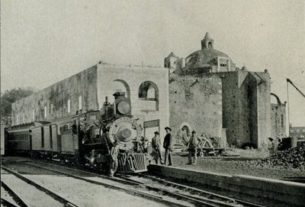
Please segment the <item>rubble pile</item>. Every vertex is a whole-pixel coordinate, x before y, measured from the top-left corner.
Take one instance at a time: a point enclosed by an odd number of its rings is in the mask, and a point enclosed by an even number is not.
[[[265,166],[270,167],[276,167],[276,166],[288,168],[296,168],[305,169],[305,143],[302,143],[300,146],[283,151],[279,151],[274,154],[268,158],[259,161],[258,165],[265,167]]]

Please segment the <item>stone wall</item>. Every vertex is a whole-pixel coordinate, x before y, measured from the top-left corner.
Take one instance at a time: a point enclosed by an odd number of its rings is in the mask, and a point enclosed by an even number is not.
[[[271,121],[272,127],[271,137],[276,138],[276,137],[281,138],[286,136],[286,104],[271,104]]]
[[[270,76],[268,72],[255,72],[255,75],[259,77],[260,78],[256,78],[257,86],[257,108],[258,118],[257,122],[258,128],[258,135],[257,137],[258,141],[257,143],[258,147],[262,147],[267,145],[268,141],[267,142],[268,137],[271,137],[271,97],[270,95],[271,91],[270,80]]]
[[[286,104],[282,104],[281,103],[277,104],[271,104],[271,129],[272,129],[271,133],[271,137],[274,138],[280,138],[287,137],[286,128]]]
[[[96,80],[97,67],[94,66],[70,77],[54,84],[40,91],[18,101],[12,104],[12,126],[16,125],[30,123],[34,121],[51,121],[56,119],[70,116],[76,113],[80,108],[79,106],[80,102],[82,111],[86,111],[98,108],[97,101]]]
[[[170,125],[172,128],[174,137],[178,139],[181,135],[181,128],[185,126],[189,127],[189,130],[196,130],[199,137],[203,132],[204,133],[210,136],[214,136],[221,137],[222,129],[222,86],[221,79],[217,75],[201,76],[202,77],[186,76],[172,75],[170,81]]]
[[[223,104],[223,127],[226,128],[227,134],[227,140],[230,145],[241,146],[244,144],[250,143],[257,147],[261,147],[265,141],[271,134],[270,99],[270,78],[268,73],[260,73],[244,71],[237,71],[217,74],[222,78]]]

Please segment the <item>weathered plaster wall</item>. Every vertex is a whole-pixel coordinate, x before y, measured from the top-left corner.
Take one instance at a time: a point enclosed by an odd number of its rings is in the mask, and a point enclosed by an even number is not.
[[[103,105],[106,95],[110,103],[114,102],[113,94],[118,89],[125,89],[130,98],[132,113],[136,118],[139,118],[139,123],[143,125],[144,121],[159,120],[160,124],[159,128],[150,128],[146,130],[148,137],[152,137],[154,131],[159,130],[162,138],[164,137],[164,127],[169,126],[169,114],[168,71],[163,68],[158,68],[139,66],[116,66],[104,64],[99,64],[70,77],[40,91],[30,96],[13,103],[13,125],[17,125],[21,124],[30,123],[34,121],[54,121],[55,119],[66,118],[75,114],[79,109],[79,103],[83,112],[90,110],[100,109]],[[156,88],[157,100],[139,98],[139,86],[146,81],[151,82]],[[70,114],[68,111],[68,100],[70,100]],[[45,106],[47,110],[45,115]]]
[[[94,66],[70,77],[54,84],[40,91],[18,101],[12,104],[12,121],[13,125],[23,124],[28,123],[35,121],[52,121],[52,120],[69,116],[75,114],[78,109],[79,111],[79,96],[82,100],[82,110],[85,111],[92,109],[97,109],[98,105],[97,106],[96,83],[97,79],[96,76],[97,70],[96,72],[97,67]],[[70,98],[70,114],[68,111],[68,101]],[[46,117],[45,114],[45,106],[46,108]]]
[[[196,77],[190,76],[186,76],[172,75],[170,81],[170,125],[173,130],[173,134],[178,140],[181,133],[180,129],[183,125],[187,125],[192,130],[196,130],[199,137],[203,132],[204,133],[210,136],[214,136],[221,137],[222,127],[222,85],[221,80],[217,75]]]
[[[105,100],[106,95],[111,103],[113,100],[113,94],[118,89],[122,90],[126,89],[130,99],[132,108],[132,114],[139,119],[138,123],[143,123],[145,121],[156,120],[160,120],[160,136],[162,141],[165,134],[164,127],[169,126],[169,94],[168,90],[169,86],[168,81],[168,70],[164,68],[160,68],[143,66],[117,66],[105,64],[98,64],[98,93],[97,91],[99,107],[101,107]],[[139,86],[146,81],[152,82],[157,87],[157,100],[146,100],[139,98]],[[149,138],[153,137],[153,132],[159,129],[153,127],[151,130],[147,129],[147,133],[145,135]]]

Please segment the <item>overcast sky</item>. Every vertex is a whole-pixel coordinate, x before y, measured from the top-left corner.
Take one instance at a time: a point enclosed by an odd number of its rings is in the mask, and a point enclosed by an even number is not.
[[[262,71],[267,68],[272,78],[272,91],[279,95],[283,102],[287,98],[286,77],[290,78],[301,90],[305,91],[305,0],[236,0],[160,1],[155,0],[149,1],[139,0],[135,1],[67,0],[1,0],[1,91],[17,87],[34,87],[40,89],[76,73],[95,64],[100,60],[111,63],[124,64],[134,64],[163,65],[163,59],[172,51],[177,55],[183,57],[200,48],[200,41],[208,31],[215,42],[215,48],[228,54],[239,67],[245,65],[249,70]],[[305,99],[290,86],[290,97],[291,120],[294,125],[305,125]]]

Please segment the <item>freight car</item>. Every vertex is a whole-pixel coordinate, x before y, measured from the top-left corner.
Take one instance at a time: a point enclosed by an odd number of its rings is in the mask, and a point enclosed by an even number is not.
[[[8,147],[11,152],[20,153],[27,153],[32,156],[58,160],[65,162],[70,162],[106,171],[111,175],[118,171],[126,173],[134,173],[147,171],[147,158],[145,153],[138,147],[140,138],[142,132],[142,128],[132,116],[130,102],[123,92],[118,92],[114,94],[115,100],[113,104],[108,103],[107,97],[101,110],[91,111],[75,115],[64,120],[57,120],[51,123],[38,123],[20,128],[14,128],[8,131]]]

